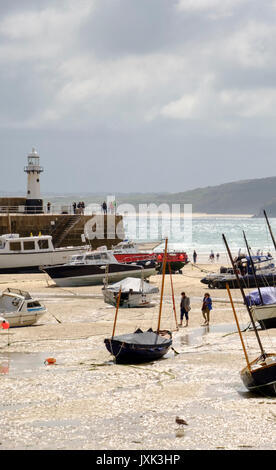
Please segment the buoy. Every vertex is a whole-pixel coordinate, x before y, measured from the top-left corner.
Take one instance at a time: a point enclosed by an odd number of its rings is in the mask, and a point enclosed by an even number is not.
[[[54,358],[47,358],[44,362],[44,364],[49,364],[47,365],[54,364],[56,363],[56,359]]]
[[[1,324],[2,328],[5,329],[9,329],[10,326],[9,322],[8,322],[5,320],[3,320]]]

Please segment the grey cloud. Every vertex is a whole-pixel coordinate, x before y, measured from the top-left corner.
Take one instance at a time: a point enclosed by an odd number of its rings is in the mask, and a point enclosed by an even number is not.
[[[25,176],[22,169],[27,155],[33,145],[39,150],[45,170],[42,179],[42,190],[47,191],[116,191],[120,185],[120,191],[179,191],[228,181],[275,174],[275,118],[269,108],[269,96],[274,104],[276,29],[274,25],[276,12],[272,1],[246,0],[238,2],[228,15],[215,17],[209,14],[211,10],[179,10],[177,0],[91,0],[91,5],[95,5],[87,15],[77,18],[77,14],[85,3],[28,0],[0,2],[0,31],[3,20],[17,13],[44,12],[51,7],[53,13],[45,27],[49,35],[45,38],[39,31],[32,37],[10,37],[2,31],[0,38],[0,151],[2,166],[0,177],[0,189],[25,189]],[[76,22],[73,14],[65,21],[69,6],[76,10]],[[258,108],[260,97],[265,97],[268,105]],[[62,22],[51,31],[52,23],[55,19]],[[11,179],[11,161],[14,169]]]

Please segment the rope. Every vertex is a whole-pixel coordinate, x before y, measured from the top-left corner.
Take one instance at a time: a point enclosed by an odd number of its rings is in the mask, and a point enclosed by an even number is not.
[[[204,272],[209,274],[213,274],[216,272],[208,270],[207,270],[203,268],[201,268],[195,264],[190,262],[190,266],[191,265],[196,268],[200,270],[202,272]]]

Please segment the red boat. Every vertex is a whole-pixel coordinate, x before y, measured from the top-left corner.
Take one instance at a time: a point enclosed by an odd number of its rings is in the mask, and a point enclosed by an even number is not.
[[[148,250],[141,250],[138,245],[133,242],[129,241],[124,241],[113,247],[113,253],[118,262],[123,263],[133,263],[137,261],[154,260],[159,264],[161,269],[164,256],[163,250],[159,252],[158,250],[154,251]],[[186,252],[178,251],[180,252],[172,251],[167,253],[167,262],[170,263],[172,273],[179,272],[184,265],[188,263],[188,256]]]

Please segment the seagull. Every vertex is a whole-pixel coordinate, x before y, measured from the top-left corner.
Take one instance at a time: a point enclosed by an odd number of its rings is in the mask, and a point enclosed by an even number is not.
[[[184,419],[180,418],[177,416],[175,420],[176,423],[183,426],[184,425],[188,425],[188,424]]]

